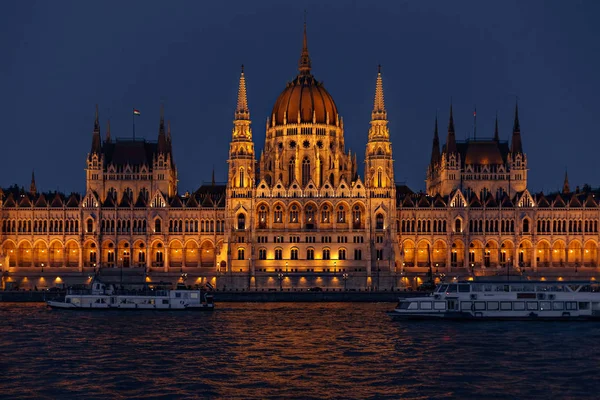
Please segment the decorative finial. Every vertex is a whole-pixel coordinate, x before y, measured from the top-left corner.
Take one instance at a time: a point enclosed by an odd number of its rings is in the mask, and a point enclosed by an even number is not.
[[[311,68],[311,62],[308,51],[307,44],[306,12],[305,10],[304,17],[305,21],[304,22],[303,45],[301,56],[299,62],[299,70],[301,75],[309,75]]]
[[[244,66],[242,64],[241,68],[241,72],[239,82],[237,105],[235,113],[235,120],[248,120],[250,119],[248,103],[244,70]]]
[[[374,103],[374,107],[372,115],[372,119],[386,119],[387,116],[386,113],[384,101],[384,95],[382,78],[381,73],[381,65],[378,65],[378,73],[376,81],[376,87]]]

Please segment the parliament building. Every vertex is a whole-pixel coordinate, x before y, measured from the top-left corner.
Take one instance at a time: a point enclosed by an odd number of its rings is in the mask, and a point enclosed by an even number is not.
[[[358,156],[345,147],[343,120],[331,95],[312,73],[305,27],[298,73],[279,95],[267,120],[262,151],[256,155],[244,73],[242,69],[229,150],[227,184],[204,184],[192,193],[180,194],[170,129],[161,109],[157,140],[112,138],[109,124],[102,138],[97,108],[86,166],[86,193],[38,192],[33,175],[29,190],[13,186],[0,191],[0,265],[3,287],[40,288],[87,281],[95,272],[145,276],[146,281],[170,280],[237,290],[304,290],[316,286],[331,290],[394,290],[417,285],[431,277],[465,279],[476,275],[521,274],[557,278],[594,278],[600,267],[598,259],[600,207],[591,188],[570,190],[566,176],[563,191],[549,194],[530,193],[527,187],[528,162],[522,141],[517,107],[510,141],[500,139],[497,120],[494,136],[457,141],[451,106],[445,144],[441,145],[436,118],[430,159],[425,170],[426,192],[416,193],[395,181],[393,156],[381,69],[376,76],[374,102],[364,156],[364,176],[358,176]]]

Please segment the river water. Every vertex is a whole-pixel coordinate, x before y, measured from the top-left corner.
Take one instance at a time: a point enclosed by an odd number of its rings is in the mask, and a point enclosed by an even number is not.
[[[74,398],[89,399],[150,398],[224,398],[228,399],[299,398],[481,399],[544,398],[576,399],[600,397],[597,387],[600,358],[600,322],[500,322],[396,321],[385,315],[395,304],[333,303],[219,303],[214,313],[132,311],[124,312],[107,311],[77,312],[49,310],[42,304],[0,303],[0,398]]]

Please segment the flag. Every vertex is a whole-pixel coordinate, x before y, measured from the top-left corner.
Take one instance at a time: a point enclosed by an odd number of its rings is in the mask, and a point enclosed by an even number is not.
[[[139,115],[137,116],[141,115],[140,111],[136,109],[133,109],[133,114],[135,115]]]

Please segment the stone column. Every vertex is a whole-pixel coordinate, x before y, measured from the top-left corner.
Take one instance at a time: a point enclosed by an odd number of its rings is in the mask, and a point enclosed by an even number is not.
[[[79,249],[78,260],[78,271],[81,272],[83,271],[83,250],[81,246],[81,245],[77,248]]]
[[[531,265],[534,272],[537,272],[537,256],[538,258],[537,244],[534,243],[532,248],[533,254],[531,258]]]
[[[164,272],[169,272],[169,254],[170,250],[168,246],[164,246],[164,255],[163,259],[164,265]]]
[[[66,246],[64,246],[62,247],[63,257],[62,266],[65,267],[67,266],[68,256],[68,251]],[[80,251],[79,253],[81,253]]]
[[[520,267],[519,264],[519,249],[515,242],[515,245],[513,253],[512,267],[515,268]]]
[[[466,270],[469,271],[470,264],[469,263],[469,253],[470,249],[469,244],[470,246],[468,239],[465,244],[464,253],[463,265]]]

